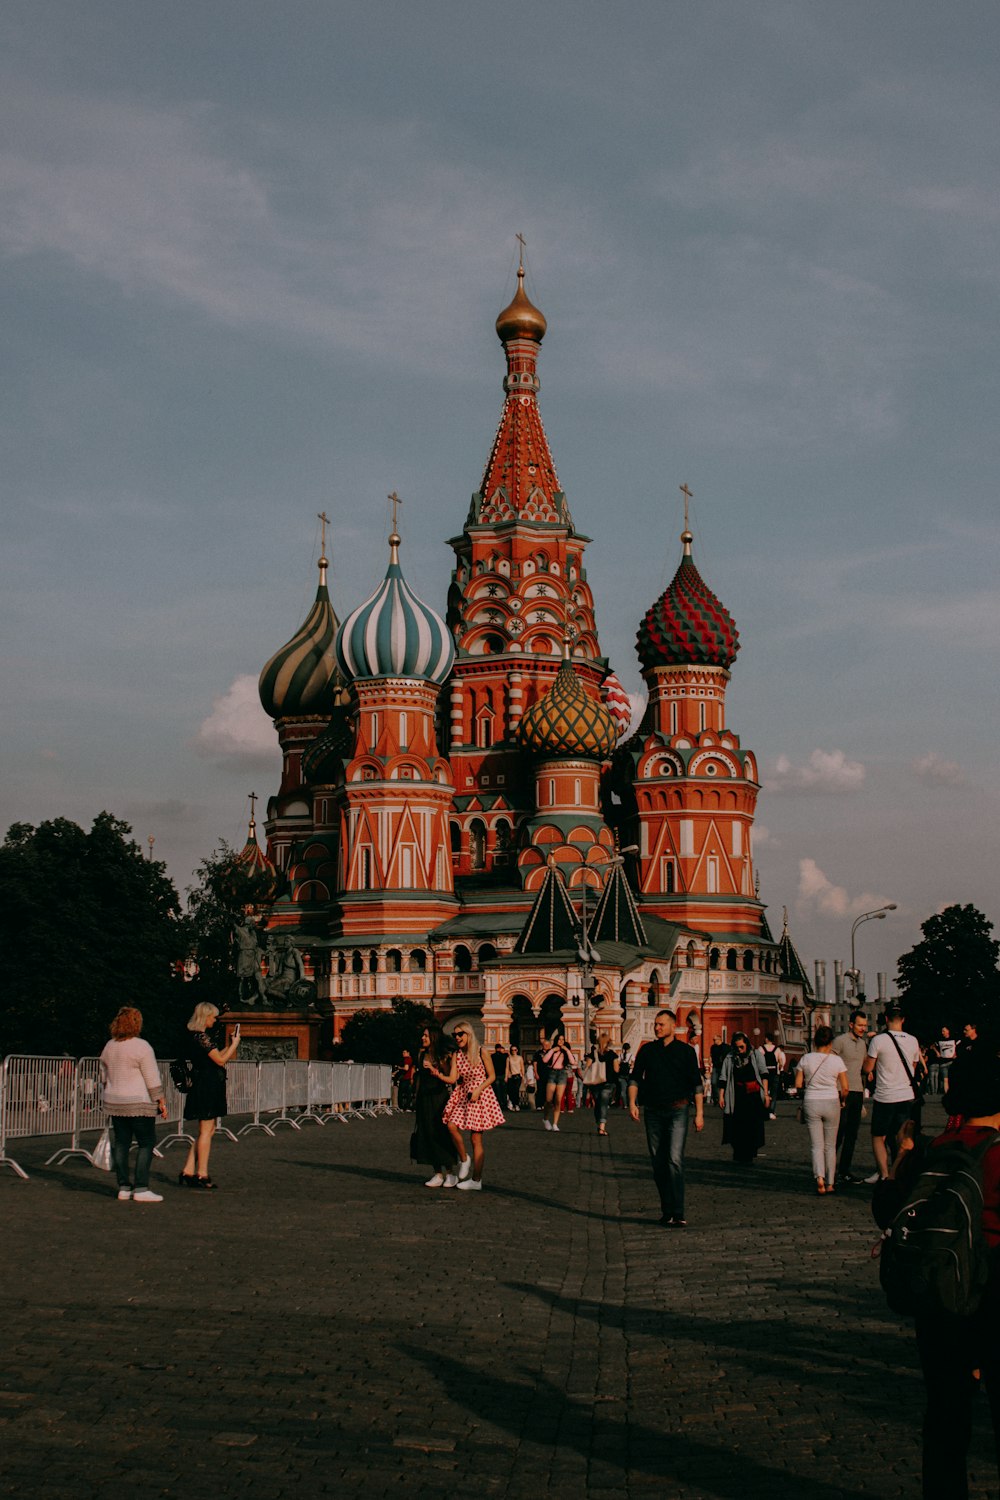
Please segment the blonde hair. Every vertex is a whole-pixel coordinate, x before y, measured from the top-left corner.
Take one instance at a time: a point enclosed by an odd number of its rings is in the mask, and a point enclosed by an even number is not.
[[[194,1032],[204,1032],[208,1026],[219,1014],[219,1008],[212,1003],[203,1001],[196,1006],[187,1026],[188,1030]]]
[[[602,1055],[610,1048],[611,1044],[610,1034],[606,1032],[599,1033],[597,1044],[597,1055]]]
[[[140,1011],[134,1007],[122,1006],[110,1024],[110,1036],[116,1040],[124,1040],[139,1036],[141,1032],[143,1019]]]
[[[469,1018],[461,1018],[455,1022],[453,1031],[461,1029],[468,1033],[469,1043],[465,1053],[471,1058],[478,1058],[483,1045],[477,1026]]]

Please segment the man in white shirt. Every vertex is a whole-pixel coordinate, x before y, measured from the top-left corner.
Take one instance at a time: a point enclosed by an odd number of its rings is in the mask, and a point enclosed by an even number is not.
[[[887,1030],[872,1037],[864,1067],[865,1080],[870,1082],[874,1074],[875,1085],[872,1115],[872,1146],[881,1179],[888,1178],[897,1135],[905,1122],[916,1117],[918,1103],[913,1081],[920,1066],[920,1051],[917,1039],[903,1030],[904,1012],[897,1003],[888,1005],[885,1013]]]

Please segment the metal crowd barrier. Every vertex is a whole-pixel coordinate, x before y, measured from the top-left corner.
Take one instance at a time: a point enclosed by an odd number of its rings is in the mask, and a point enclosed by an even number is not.
[[[286,1062],[231,1062],[227,1068],[227,1116],[252,1116],[236,1134],[220,1119],[217,1129],[232,1141],[257,1129],[271,1136],[280,1123],[297,1130],[309,1120],[320,1125],[391,1113],[391,1069],[386,1065],[294,1061]],[[7,1150],[9,1140],[52,1135],[69,1136],[69,1144],[60,1146],[45,1163],[57,1166],[77,1157],[93,1163],[93,1149],[82,1145],[83,1134],[103,1131],[108,1119],[101,1095],[99,1059],[51,1056],[9,1055],[0,1066],[0,1162],[26,1181],[28,1175]],[[157,1059],[167,1108],[167,1124],[175,1127],[157,1141],[157,1157],[175,1143],[190,1145],[194,1137],[183,1127],[184,1095],[176,1091],[170,1076],[168,1060]]]

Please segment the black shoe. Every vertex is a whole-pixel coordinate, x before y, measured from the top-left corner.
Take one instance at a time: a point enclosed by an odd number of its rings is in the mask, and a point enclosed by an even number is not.
[[[669,1227],[677,1229],[683,1229],[687,1227],[687,1220],[678,1216],[674,1216],[669,1222]]]
[[[195,1180],[194,1174],[189,1174],[182,1171],[178,1177],[178,1184],[182,1187],[190,1187],[194,1184]]]
[[[217,1190],[217,1185],[208,1177],[195,1176],[191,1182],[191,1186],[196,1189],[210,1191]]]
[[[659,1225],[663,1227],[671,1227],[672,1223],[672,1219],[668,1216],[662,1216],[658,1221]]]
[[[851,1173],[842,1173],[838,1176],[837,1181],[844,1184],[853,1185],[858,1185],[863,1180]]]

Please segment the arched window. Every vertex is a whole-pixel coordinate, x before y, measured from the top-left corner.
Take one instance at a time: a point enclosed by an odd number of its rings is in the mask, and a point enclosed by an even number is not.
[[[695,967],[696,959],[696,949],[694,941],[689,941],[686,948],[686,967],[690,969]]]
[[[372,975],[378,972],[378,955],[376,950],[371,950],[369,954],[368,965],[369,971]]]
[[[394,974],[399,974],[402,970],[402,955],[400,950],[392,949],[386,953],[386,972]]]
[[[364,965],[360,951],[354,950],[352,954],[351,965],[353,974],[359,974],[363,973]]]
[[[347,969],[347,959],[345,954],[342,952],[338,954],[337,961],[337,971],[338,975],[342,975],[346,973]]]
[[[738,962],[737,953],[735,949],[731,948],[727,950],[726,961],[726,966],[727,970],[733,971],[737,970]]]
[[[752,950],[744,950],[742,966],[744,971],[752,971],[754,967],[754,955]]]
[[[718,948],[714,947],[710,949],[709,960],[709,967],[714,970],[719,968],[720,953]]]
[[[415,949],[410,952],[408,961],[408,965],[411,972],[422,972],[426,971],[427,963],[426,953],[421,949]]]
[[[512,826],[506,819],[499,819],[495,825],[494,833],[495,841],[495,852],[498,859],[502,862],[506,863],[512,844]]]
[[[456,856],[460,854],[461,848],[461,827],[459,823],[455,822],[450,822],[450,844],[452,854]]]
[[[470,826],[470,861],[472,870],[481,870],[486,868],[486,830],[485,825],[481,820],[475,819]]]
[[[654,970],[650,978],[647,994],[647,1003],[651,1006],[658,1006],[660,1002],[660,984],[658,972]]]
[[[498,952],[495,946],[489,943],[480,944],[477,954],[477,964],[480,968],[486,962],[497,959]]]
[[[454,951],[453,962],[455,971],[459,973],[466,973],[471,972],[473,965],[472,956],[469,948],[464,945],[457,945]]]

